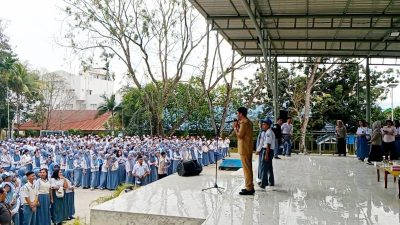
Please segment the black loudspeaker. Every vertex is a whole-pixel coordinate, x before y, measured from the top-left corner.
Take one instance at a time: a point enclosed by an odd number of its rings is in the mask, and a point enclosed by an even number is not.
[[[194,176],[199,175],[202,171],[202,166],[196,161],[198,160],[185,160],[181,162],[180,162],[177,167],[177,171],[178,175],[183,176]]]
[[[286,119],[287,121],[288,115],[288,111],[284,110],[280,110],[279,115],[279,117],[281,117],[285,123]]]

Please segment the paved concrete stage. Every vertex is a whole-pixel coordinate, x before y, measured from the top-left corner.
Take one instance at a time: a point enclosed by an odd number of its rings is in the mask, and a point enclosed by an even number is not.
[[[325,156],[294,156],[290,158],[284,158],[280,160],[274,160],[274,165],[276,186],[274,190],[264,191],[257,189],[255,196],[239,196],[238,193],[242,187],[243,181],[241,171],[221,173],[218,184],[226,189],[220,195],[216,190],[204,191],[200,189],[214,185],[213,168],[206,168],[204,173],[200,176],[192,177],[181,177],[173,175],[91,209],[91,225],[131,225],[135,224],[148,225],[158,224],[163,225],[182,224],[186,225],[197,224],[211,225],[250,224],[289,224],[321,224],[326,225],[337,224],[366,224],[395,225],[400,224],[400,201],[397,196],[397,188],[391,176],[388,185],[388,189],[384,189],[382,180],[379,184],[376,179],[376,171],[374,167],[366,165],[353,158]]]

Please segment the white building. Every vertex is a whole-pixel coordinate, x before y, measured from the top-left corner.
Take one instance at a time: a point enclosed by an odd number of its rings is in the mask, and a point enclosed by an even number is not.
[[[104,101],[101,97],[103,95],[110,97],[114,92],[114,81],[106,70],[102,69],[93,69],[83,72],[83,71],[76,75],[61,70],[52,72],[50,76],[57,77],[52,79],[54,83],[62,84],[59,93],[57,99],[53,96],[57,94],[50,95],[46,95],[56,99],[49,101],[54,107],[54,109],[71,110],[93,110],[98,108]]]

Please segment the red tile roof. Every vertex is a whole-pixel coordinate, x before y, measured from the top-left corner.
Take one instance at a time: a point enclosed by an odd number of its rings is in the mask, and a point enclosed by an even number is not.
[[[96,118],[98,110],[53,110],[50,114],[50,118],[49,125],[47,130],[70,130],[70,129],[86,131],[101,131],[106,130],[104,126],[108,119],[111,115],[111,113],[106,113]],[[46,121],[41,124],[37,124],[32,121],[28,121],[20,126],[20,130],[46,130]]]

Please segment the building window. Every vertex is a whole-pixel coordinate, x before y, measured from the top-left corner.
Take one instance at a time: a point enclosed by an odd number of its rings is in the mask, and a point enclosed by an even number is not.
[[[81,104],[81,110],[85,110],[86,108],[86,104]]]
[[[90,90],[89,91],[89,95],[92,95],[92,92],[94,91]]]
[[[97,109],[97,104],[90,104],[91,109]]]

